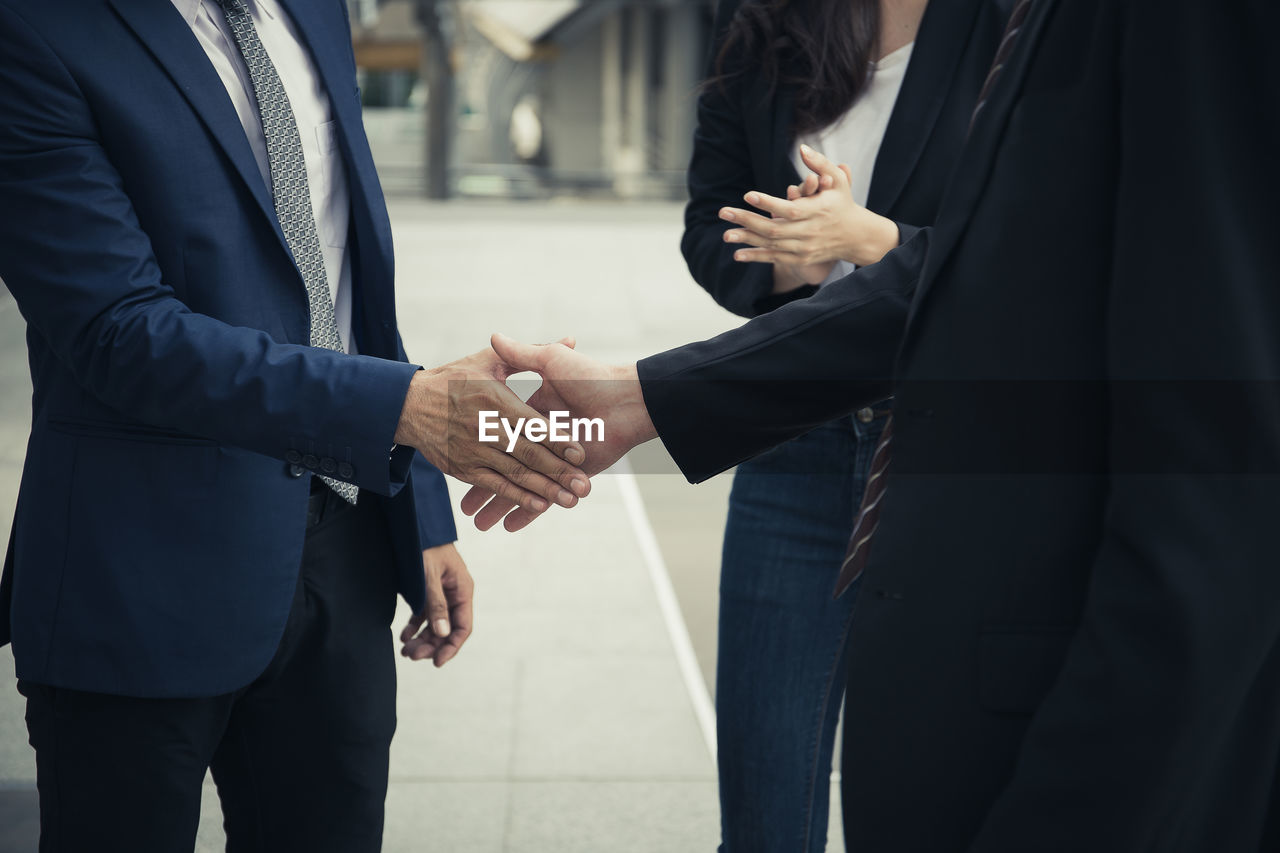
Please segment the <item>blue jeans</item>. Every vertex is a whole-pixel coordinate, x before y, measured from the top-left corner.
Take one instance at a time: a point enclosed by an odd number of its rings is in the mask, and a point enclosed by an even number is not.
[[[722,557],[716,697],[719,776],[722,823],[722,853],[812,853],[825,850],[833,744],[844,688],[845,642],[857,586],[835,601],[831,597],[884,419],[882,415],[865,424],[855,416],[828,424],[739,466],[732,489]]]

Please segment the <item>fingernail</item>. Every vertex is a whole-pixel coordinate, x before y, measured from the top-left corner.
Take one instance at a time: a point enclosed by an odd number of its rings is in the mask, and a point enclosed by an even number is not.
[[[576,465],[579,464],[585,460],[585,452],[575,447],[571,447],[566,451],[565,456],[566,460]]]
[[[565,507],[571,507],[576,503],[577,499],[571,492],[562,489],[557,496],[557,503]]]
[[[736,252],[734,256],[736,261],[744,261],[748,259],[744,251]]]
[[[813,150],[807,145],[803,144],[800,146],[803,153],[808,154],[812,154]]]
[[[529,508],[537,512],[542,512],[547,510],[549,506],[548,502],[546,500],[539,498],[534,498],[529,501]]]
[[[589,484],[583,480],[575,478],[571,482],[571,489],[578,497],[584,497],[587,495],[589,488]]]
[[[721,217],[726,220],[730,220],[731,221],[736,219],[736,215],[732,211],[728,210],[721,211]]]
[[[756,204],[759,198],[757,194],[753,193],[749,193],[746,197],[746,201],[754,206]]]
[[[739,236],[735,232],[729,231],[731,232],[726,232],[725,237],[726,241],[731,242],[739,242]]]
[[[434,629],[437,635],[441,637],[447,637],[450,633],[450,625],[448,620],[442,618],[435,621],[434,625]]]

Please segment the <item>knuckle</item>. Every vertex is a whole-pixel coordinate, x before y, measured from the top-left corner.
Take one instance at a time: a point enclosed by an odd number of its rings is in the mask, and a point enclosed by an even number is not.
[[[509,468],[508,478],[513,485],[523,487],[528,483],[531,475],[527,467],[517,464],[512,464]]]
[[[516,457],[526,466],[532,467],[538,458],[538,445],[531,442],[522,442],[517,448],[516,453]]]

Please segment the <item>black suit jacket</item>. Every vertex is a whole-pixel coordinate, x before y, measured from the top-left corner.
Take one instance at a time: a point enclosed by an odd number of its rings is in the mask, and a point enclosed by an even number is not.
[[[743,194],[754,189],[785,198],[787,186],[801,181],[793,164],[795,88],[786,86],[770,87],[753,58],[736,56],[727,60],[725,70],[736,74],[726,84],[710,84],[698,101],[698,124],[688,179],[690,202],[686,209],[682,251],[694,278],[725,308],[749,318],[816,291],[816,286],[804,287],[773,297],[771,265],[742,263],[733,260],[734,246],[724,243],[723,233],[734,226],[717,218],[724,206],[744,207]],[[969,119],[1008,18],[1014,0],[945,0],[929,5],[919,32],[912,58],[877,158],[867,207],[902,224],[904,234],[932,223],[968,127]],[[744,0],[720,0],[714,31],[721,36]]]
[[[699,479],[896,388],[896,435],[888,489],[851,630],[844,787],[849,848],[876,852],[1249,853],[1280,850],[1280,575],[1276,531],[1280,502],[1280,246],[1275,236],[1280,130],[1272,105],[1280,91],[1280,59],[1267,42],[1280,28],[1280,10],[1269,0],[1239,0],[1210,7],[1195,0],[1035,0],[1024,31],[960,158],[935,226],[869,268],[718,338],[650,358],[639,365],[645,397],[665,444],[690,479]]]

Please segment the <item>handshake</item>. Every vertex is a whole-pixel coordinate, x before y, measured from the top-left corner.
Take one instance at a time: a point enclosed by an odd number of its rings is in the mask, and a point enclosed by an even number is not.
[[[547,345],[525,345],[495,334],[491,348],[435,369],[419,371],[411,382],[395,437],[396,443],[412,446],[441,471],[474,486],[461,503],[464,513],[476,516],[475,525],[485,531],[504,519],[505,529],[513,532],[525,527],[554,504],[571,508],[590,493],[590,477],[610,466],[635,446],[658,435],[647,412],[635,366],[607,366],[576,352],[571,338]],[[531,371],[542,377],[542,385],[525,404],[505,383],[510,376]],[[590,422],[587,436],[580,440],[578,426]],[[565,418],[571,418],[575,428],[563,433]]]

